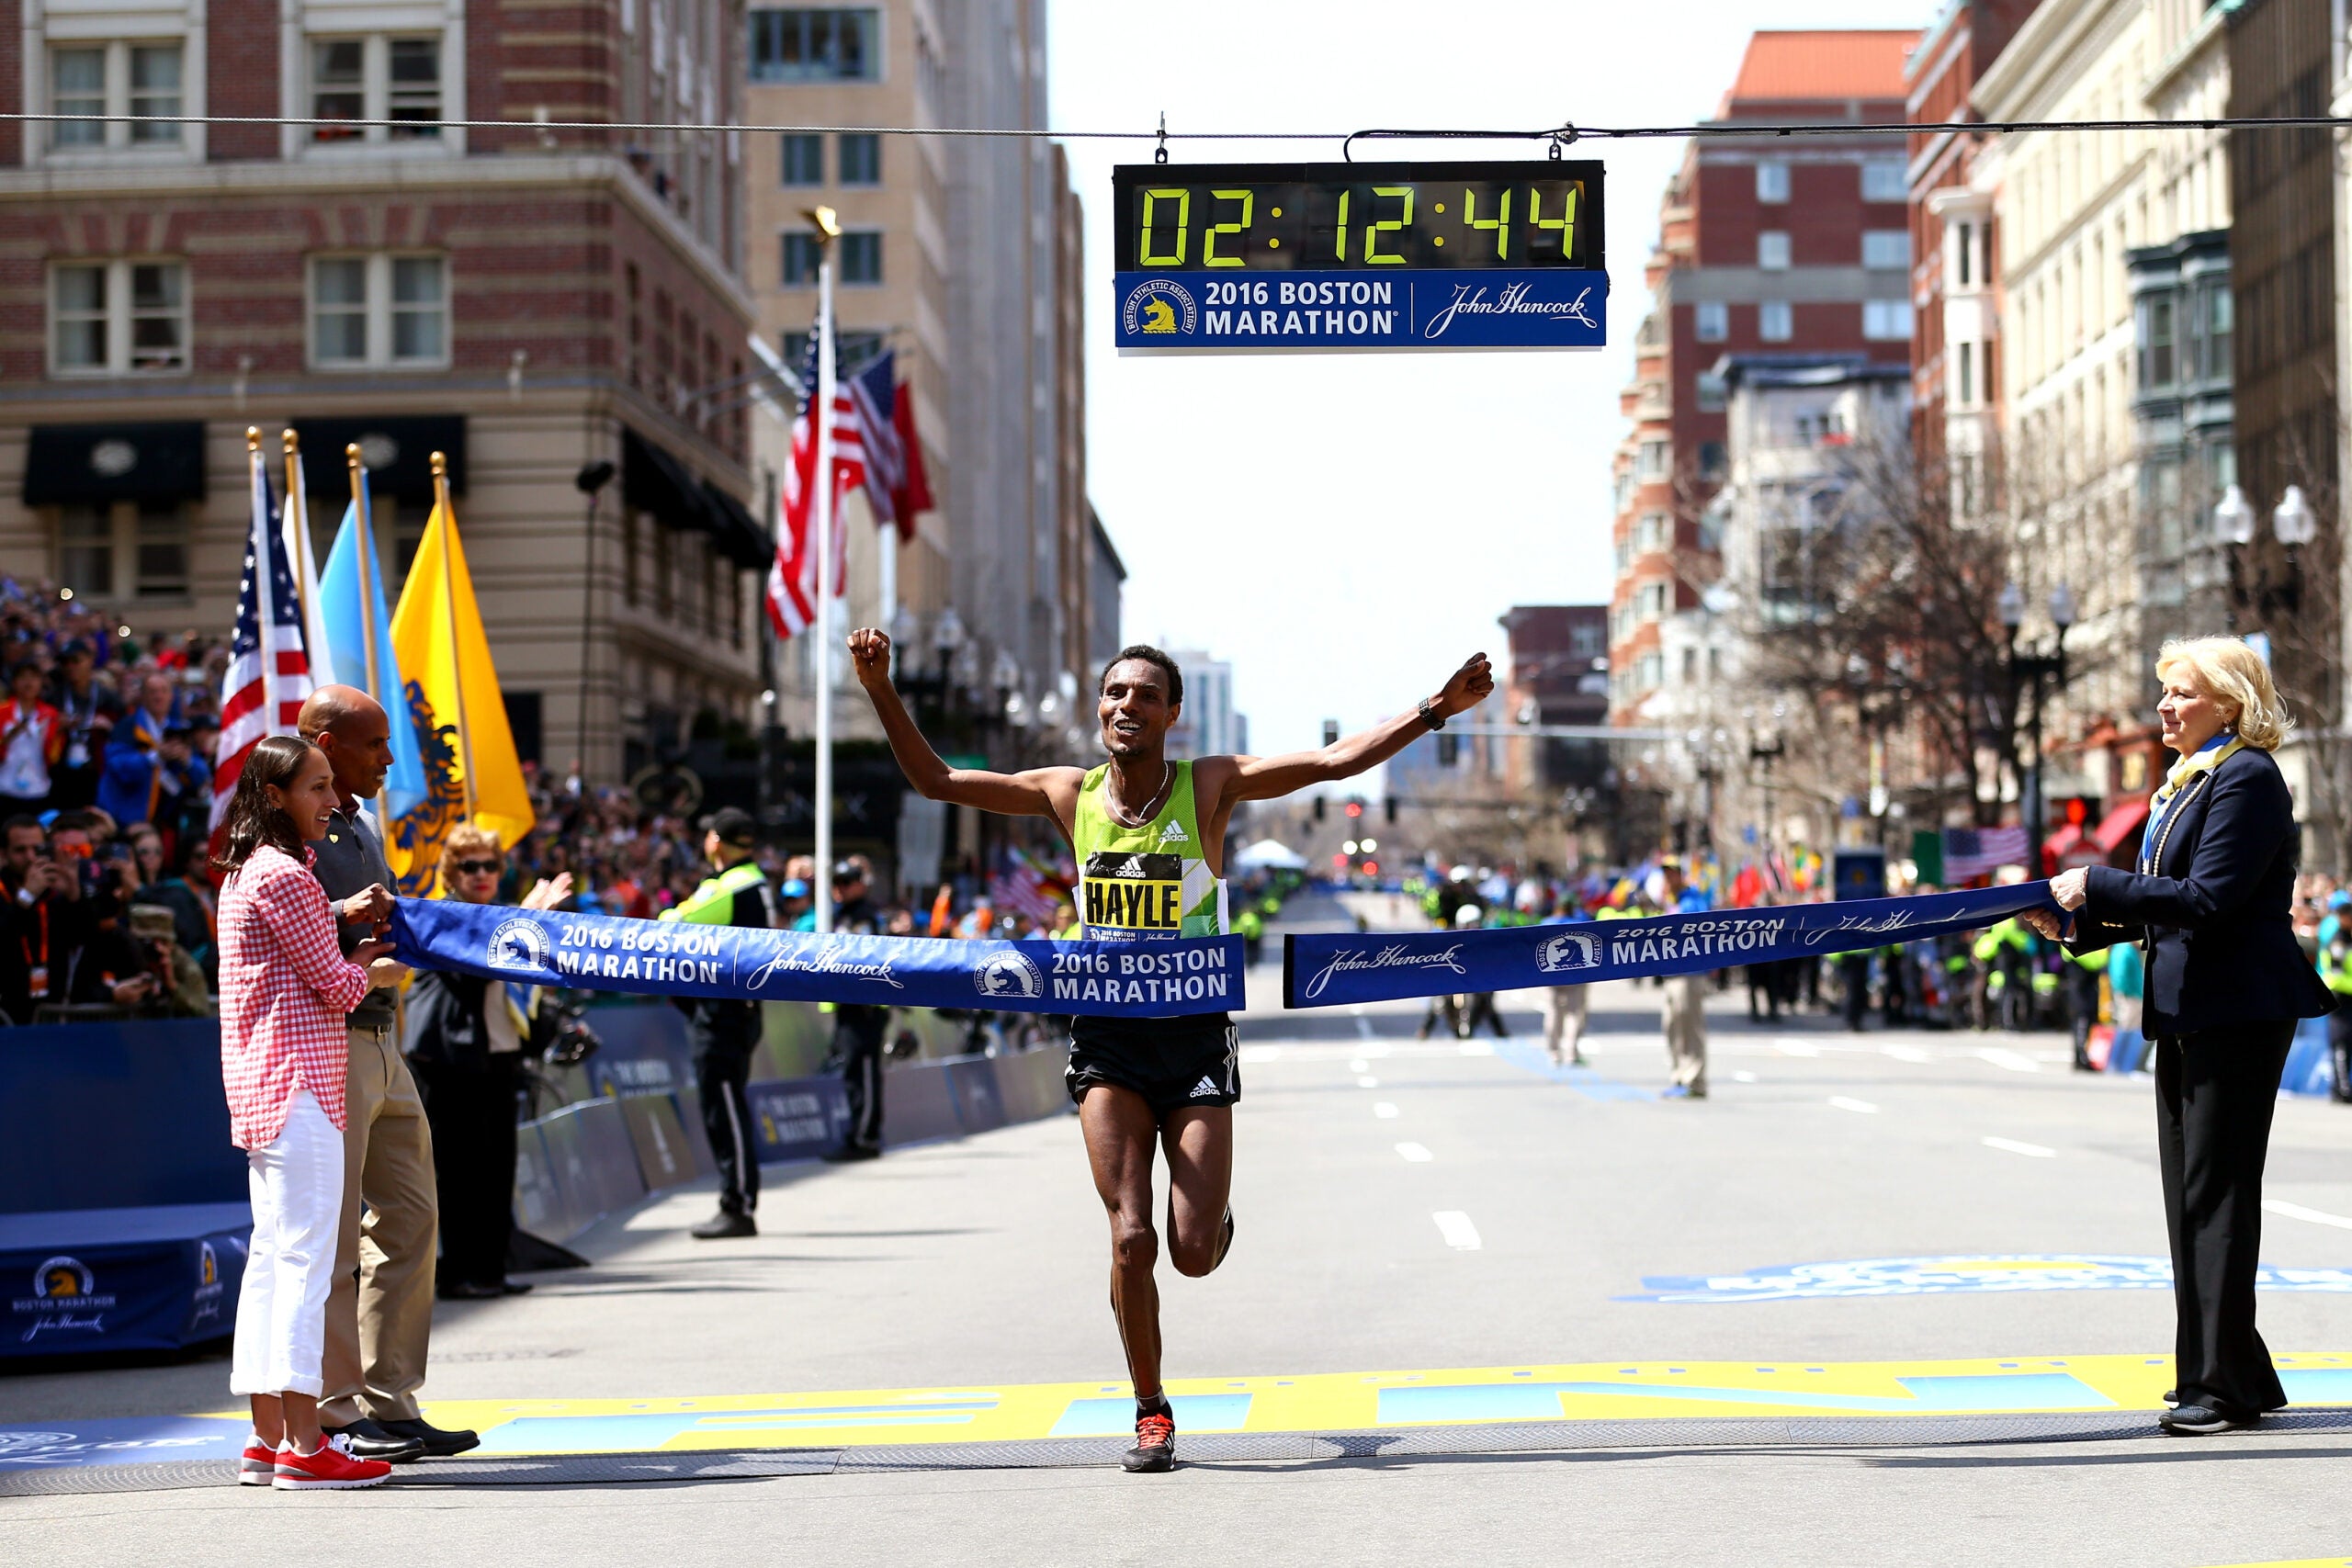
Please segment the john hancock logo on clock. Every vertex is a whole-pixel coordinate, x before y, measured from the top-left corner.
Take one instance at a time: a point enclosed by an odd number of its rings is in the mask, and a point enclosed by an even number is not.
[[[1194,299],[1189,291],[1178,283],[1162,278],[1150,278],[1135,288],[1123,304],[1122,324],[1128,334],[1156,336],[1193,335],[1197,329],[1198,318]]]

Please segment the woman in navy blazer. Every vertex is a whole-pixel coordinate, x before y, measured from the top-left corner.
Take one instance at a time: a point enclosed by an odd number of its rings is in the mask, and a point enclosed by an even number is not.
[[[2298,1020],[2328,1014],[2335,1000],[2296,943],[2289,915],[2300,847],[2290,793],[2271,753],[2291,725],[2260,656],[2234,637],[2166,642],[2157,658],[2163,741],[2179,756],[2154,798],[2134,872],[2098,865],[2064,872],[2051,883],[2054,901],[2075,914],[2073,946],[2083,952],[2133,939],[2147,949],[2143,1032],[2154,1043],[2159,1154],[2177,1300],[2176,1406],[2158,1419],[2174,1435],[2208,1434],[2246,1426],[2288,1402],[2255,1322],[2261,1181],[2276,1096]],[[2044,912],[2028,919],[2048,937],[2061,934],[2059,919]]]

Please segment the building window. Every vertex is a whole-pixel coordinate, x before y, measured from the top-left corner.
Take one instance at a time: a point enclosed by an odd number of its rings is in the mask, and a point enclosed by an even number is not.
[[[839,135],[839,181],[842,186],[878,186],[881,183],[881,136],[871,132],[843,132]]]
[[[2208,378],[2216,381],[2230,380],[2233,376],[2233,305],[2231,287],[2225,282],[2206,287],[2204,293],[2204,314],[2206,329]]]
[[[1790,200],[1791,178],[1790,164],[1780,161],[1763,161],[1756,165],[1756,197],[1759,203],[1784,204]]]
[[[883,281],[882,264],[882,233],[877,231],[845,231],[839,239],[839,276],[845,285],[878,285]]]
[[[842,331],[836,333],[837,364],[841,375],[853,375],[866,367],[887,345],[888,333],[875,331]],[[783,362],[796,378],[806,366],[810,334],[803,331],[787,331],[780,336]]]
[[[1698,477],[1702,480],[1712,481],[1721,479],[1725,472],[1726,459],[1724,444],[1719,441],[1706,441],[1700,444],[1698,455]]]
[[[315,142],[369,142],[438,137],[442,121],[441,47],[439,37],[368,36],[311,39],[310,55],[311,118],[328,121],[390,121],[394,124],[323,124],[311,128]]]
[[[1758,337],[1765,342],[1788,342],[1792,336],[1792,309],[1788,301],[1765,301],[1758,305]]]
[[[2167,296],[2155,296],[2143,300],[2141,313],[2142,330],[2140,382],[2143,391],[2171,387],[2176,379],[2175,349],[2175,301]]]
[[[1647,440],[1641,443],[1638,449],[1637,468],[1638,477],[1644,483],[1663,480],[1668,477],[1669,461],[1669,444],[1663,440]]]
[[[1724,377],[1704,373],[1696,378],[1695,389],[1698,411],[1702,412],[1722,412],[1727,406],[1727,382]]]
[[[1765,270],[1786,270],[1792,264],[1790,235],[1784,231],[1762,231],[1758,236],[1758,265]]]
[[[61,506],[55,513],[56,574],[59,583],[81,599],[119,601],[124,599],[185,599],[188,592],[188,516],[177,502],[121,502]]]
[[[1867,202],[1904,203],[1908,201],[1907,163],[1903,158],[1871,158],[1861,165],[1861,198]]]
[[[149,503],[138,507],[136,519],[135,595],[143,599],[185,597],[189,592],[188,552],[189,529],[187,516],[178,505]]]
[[[178,146],[182,141],[182,47],[179,43],[108,43],[57,48],[51,52],[51,112],[66,118],[51,122],[51,145],[54,149]]]
[[[1907,270],[1911,265],[1911,236],[1907,231],[1866,231],[1862,236],[1862,265],[1869,270]]]
[[[172,373],[187,369],[188,321],[185,266],[178,263],[115,261],[56,266],[51,272],[51,370],[58,375],[115,375]]]
[[[820,249],[814,234],[789,232],[782,236],[780,286],[787,288],[814,286],[818,280]]]
[[[824,139],[820,133],[784,133],[781,137],[781,185],[787,186],[813,186],[824,184]]]
[[[71,590],[78,599],[110,598],[114,594],[112,523],[109,508],[85,505],[71,505],[59,508],[57,529],[58,580],[62,587]]]
[[[1728,306],[1722,302],[1701,302],[1694,308],[1694,328],[1697,341],[1713,343],[1725,341],[1728,336]]]
[[[1973,371],[1974,366],[1973,344],[1964,342],[1955,345],[1956,366],[1956,404],[1962,407],[1972,407],[1974,401]]]
[[[1907,341],[1913,336],[1913,308],[1907,301],[1893,300],[1867,300],[1863,307],[1863,337],[1870,341]]]
[[[443,257],[381,254],[313,257],[310,268],[312,364],[321,369],[437,367],[448,363],[447,266]]]
[[[878,79],[880,12],[877,8],[763,8],[749,11],[750,50],[749,75],[752,82],[868,81]]]
[[[1973,224],[1962,223],[1957,226],[1957,242],[1954,250],[1957,271],[1957,286],[1962,288],[1973,288]]]

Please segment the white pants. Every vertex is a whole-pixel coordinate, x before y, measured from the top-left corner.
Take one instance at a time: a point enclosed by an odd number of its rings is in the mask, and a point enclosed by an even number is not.
[[[1555,1060],[1580,1055],[1580,1041],[1588,1015],[1587,987],[1580,986],[1548,987],[1544,994],[1544,1039],[1548,1053]]]
[[[297,1089],[288,1102],[285,1126],[272,1144],[248,1151],[249,1188],[254,1226],[238,1303],[230,1392],[236,1394],[322,1393],[326,1301],[332,1281],[343,1200],[344,1139],[306,1089]]]

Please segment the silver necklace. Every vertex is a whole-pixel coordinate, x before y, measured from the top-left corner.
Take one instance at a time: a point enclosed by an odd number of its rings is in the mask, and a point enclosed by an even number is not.
[[[1105,805],[1114,819],[1123,826],[1132,829],[1139,829],[1148,825],[1158,809],[1162,793],[1166,791],[1172,780],[1172,766],[1163,757],[1163,779],[1138,816],[1130,818],[1106,783],[1104,793]]]

